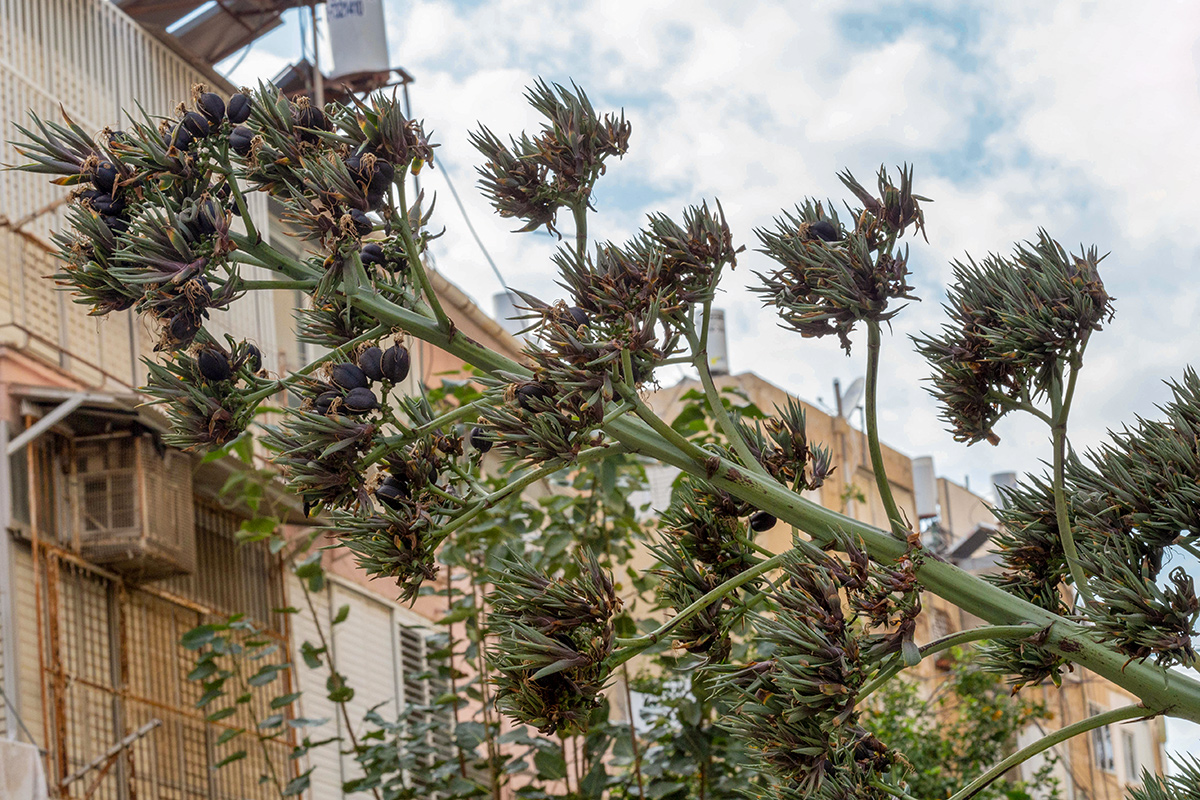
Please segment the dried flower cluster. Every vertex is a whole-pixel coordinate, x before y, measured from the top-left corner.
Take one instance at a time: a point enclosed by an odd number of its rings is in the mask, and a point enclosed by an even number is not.
[[[1089,336],[1112,316],[1111,301],[1098,274],[1099,255],[1095,247],[1072,257],[1042,229],[1036,242],[1018,245],[1010,258],[992,254],[980,263],[970,260],[954,263],[954,278],[945,307],[951,321],[939,334],[915,337],[917,348],[935,369],[931,392],[943,405],[942,415],[957,439],[970,443],[987,440],[994,444],[1000,441],[993,429],[1000,418],[1021,403],[1047,396],[1054,380],[1061,380],[1063,365],[1077,366]]]
[[[758,616],[755,622],[758,636],[770,646],[771,657],[744,666],[721,668],[720,688],[737,698],[736,710],[725,722],[735,734],[747,738],[773,781],[770,796],[782,800],[805,798],[885,798],[890,796],[876,784],[901,772],[902,758],[858,724],[857,697],[867,680],[887,659],[912,645],[913,625],[920,606],[912,561],[906,559],[894,569],[876,565],[852,542],[842,541],[847,560],[807,550],[786,562],[784,587],[773,595],[779,609],[773,616]]]
[[[929,200],[912,193],[912,170],[903,168],[899,188],[894,185],[886,171],[881,169],[878,176],[879,198],[872,195],[847,172],[838,177],[864,206],[851,210],[854,228],[845,228],[834,209],[812,199],[776,220],[775,230],[757,229],[763,252],[782,266],[767,274],[758,274],[762,284],[753,289],[762,296],[763,304],[777,308],[784,325],[809,338],[836,334],[846,352],[850,351],[849,333],[859,320],[886,321],[898,313],[897,307],[888,311],[891,300],[913,299],[906,281],[908,254],[896,252],[895,245],[910,225],[923,231],[924,219],[919,203]]]
[[[589,205],[591,192],[596,181],[605,171],[607,158],[624,155],[632,128],[622,115],[597,115],[585,93],[576,86],[571,91],[539,81],[527,92],[527,100],[548,120],[538,136],[514,138],[508,147],[486,127],[472,134],[472,143],[488,162],[479,169],[482,187],[501,217],[525,220],[524,232],[544,226],[553,232],[558,211],[563,207],[582,209]]]
[[[489,620],[497,640],[489,653],[489,660],[498,671],[496,705],[519,720],[532,725],[544,733],[565,733],[582,729],[595,706],[609,674],[604,662],[612,652],[615,638],[613,618],[621,606],[611,579],[592,556],[579,563],[579,577],[572,581],[548,578],[526,563],[511,560],[498,577]]]

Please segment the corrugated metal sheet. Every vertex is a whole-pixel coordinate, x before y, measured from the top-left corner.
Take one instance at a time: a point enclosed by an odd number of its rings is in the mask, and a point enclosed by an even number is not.
[[[332,607],[335,615],[344,604],[350,607],[348,619],[334,628],[333,647],[338,667],[356,693],[346,707],[351,724],[355,726],[355,735],[361,738],[367,729],[363,722],[368,710],[374,707],[384,719],[394,719],[398,711],[398,686],[392,611],[386,604],[359,591],[332,584]],[[347,780],[362,776],[360,771],[350,758],[342,766],[343,778]]]

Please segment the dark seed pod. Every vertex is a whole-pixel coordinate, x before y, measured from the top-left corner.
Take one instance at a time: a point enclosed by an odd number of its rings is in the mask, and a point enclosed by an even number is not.
[[[93,178],[93,182],[96,187],[103,192],[111,195],[116,187],[116,182],[119,176],[119,172],[116,166],[110,161],[103,161],[97,167]]]
[[[374,225],[366,214],[359,209],[351,209],[349,213],[354,225],[356,231],[360,236],[364,236],[370,233],[374,230]]]
[[[331,371],[331,379],[332,383],[348,391],[360,388],[366,388],[369,383],[364,371],[355,364],[347,362],[335,365]]]
[[[366,197],[369,207],[373,210],[378,210],[384,205],[384,201],[386,197],[386,192],[379,192],[369,191]]]
[[[398,510],[401,506],[405,497],[402,491],[398,486],[386,483],[382,483],[377,489],[375,493],[377,498],[386,506],[394,510]]]
[[[517,388],[515,394],[518,405],[527,411],[535,411],[534,400],[546,400],[551,397],[551,391],[545,385],[534,382],[524,384]]]
[[[486,431],[479,427],[475,427],[470,431],[469,438],[471,446],[482,453],[487,453],[493,447],[493,442],[487,435]]]
[[[242,93],[235,93],[230,97],[227,108],[227,117],[231,123],[237,125],[246,121],[250,115],[252,104],[251,99],[246,95]]]
[[[181,124],[174,129],[170,139],[170,145],[181,151],[188,150],[195,139],[191,132]]]
[[[758,511],[750,517],[750,526],[753,531],[758,532],[763,532],[768,530],[775,526],[777,522],[777,518],[769,513],[764,511]]]
[[[229,135],[229,145],[235,152],[244,157],[249,154],[254,134],[250,129],[244,126],[240,126],[234,128]]]
[[[373,346],[364,350],[358,359],[358,365],[367,378],[374,381],[382,381],[384,377],[382,366],[383,350],[377,346]]]
[[[407,377],[410,369],[410,355],[408,349],[401,345],[394,345],[383,353],[381,361],[381,368],[385,378],[392,383],[400,383]]]
[[[128,221],[116,216],[105,216],[104,221],[111,231],[117,234],[124,234],[129,230],[130,224]]]
[[[821,219],[809,225],[808,231],[814,236],[826,242],[832,242],[837,241],[841,238],[840,233],[836,225],[827,219]]]
[[[249,367],[252,372],[256,373],[262,369],[262,354],[259,348],[251,343],[245,344],[244,364]]]
[[[329,129],[324,113],[321,109],[314,106],[296,107],[295,124],[298,128],[304,129],[325,130]],[[320,137],[312,130],[299,130],[299,138],[303,141],[316,144],[320,142]]]
[[[208,197],[198,207],[198,213],[196,223],[196,230],[202,236],[214,235],[225,222],[225,210],[214,198]]]
[[[125,200],[113,198],[110,194],[101,194],[91,199],[91,204],[96,212],[104,216],[119,216],[126,208]]]
[[[382,247],[375,243],[366,243],[360,251],[360,259],[364,265],[377,264],[382,264],[384,261],[384,255]]]
[[[363,387],[350,390],[343,401],[345,408],[352,413],[364,413],[378,407],[378,400],[370,389]]]
[[[393,180],[395,175],[395,167],[389,162],[381,159],[376,161],[374,169],[368,184],[368,192],[372,193],[385,194]]]
[[[184,117],[181,124],[187,131],[197,138],[203,138],[208,136],[211,132],[211,128],[208,121],[205,116],[197,112],[187,112]]]
[[[108,135],[108,143],[110,147],[117,145],[129,144],[132,140],[127,132],[120,130],[110,131]]]
[[[184,345],[189,344],[199,331],[202,325],[202,320],[199,315],[185,310],[172,318],[167,325],[167,329],[170,339]]]
[[[314,401],[314,408],[321,414],[328,414],[332,407],[335,401],[339,401],[342,397],[341,393],[335,390],[329,390],[318,395]]]
[[[566,310],[567,315],[571,318],[576,327],[586,327],[590,321],[588,314],[581,308],[577,307],[571,307]]]
[[[219,95],[211,92],[207,92],[200,95],[197,101],[197,107],[201,114],[203,114],[212,126],[216,126],[220,124],[225,115],[225,103]]]
[[[206,348],[198,354],[198,364],[201,375],[210,382],[219,382],[227,380],[231,377],[232,371],[228,358],[224,353],[214,348]]]

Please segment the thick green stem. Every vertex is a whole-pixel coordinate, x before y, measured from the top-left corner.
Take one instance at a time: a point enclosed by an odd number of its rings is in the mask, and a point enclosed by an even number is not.
[[[897,787],[886,784],[881,780],[876,778],[870,781],[872,786],[900,800],[916,800],[913,797]]]
[[[588,236],[587,231],[587,215],[588,209],[586,200],[582,200],[572,207],[573,216],[576,229],[576,254],[581,264],[586,257]]]
[[[1106,725],[1139,718],[1154,716],[1153,712],[1148,711],[1143,705],[1136,704],[1123,707],[1093,716],[1053,732],[1039,740],[1009,756],[953,795],[949,800],[969,800],[1010,769],[1057,744],[1094,729]]]
[[[870,319],[867,323],[868,337],[868,351],[865,394],[865,414],[868,444],[874,477],[893,533],[900,538],[907,538],[908,526],[901,513],[894,498],[884,465],[878,430],[877,409],[877,391],[878,373],[881,344],[881,333],[879,323]]]
[[[984,626],[951,634],[928,643],[919,648],[921,658],[972,642],[987,640],[1014,639],[1027,638],[1039,630],[1034,626],[1022,624],[1005,626]],[[905,668],[903,661],[897,661],[879,674],[862,688],[855,701],[860,703],[873,692]]]
[[[218,159],[223,167],[227,185],[230,187],[231,193],[250,240],[256,243],[262,242],[256,229],[241,190],[237,183],[237,180],[228,155],[228,145],[226,141],[222,146],[218,155]]]
[[[453,325],[443,308],[430,281],[409,224],[408,209],[405,198],[406,173],[404,173],[397,182],[400,206],[399,223],[398,227],[404,246],[405,253],[412,272],[417,278],[439,325],[444,330],[453,330]]]

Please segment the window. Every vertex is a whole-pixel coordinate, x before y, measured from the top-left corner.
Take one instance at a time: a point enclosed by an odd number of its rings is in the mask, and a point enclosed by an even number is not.
[[[1137,742],[1133,731],[1124,731],[1122,735],[1124,749],[1125,765],[1125,769],[1126,773],[1125,778],[1125,783],[1139,783],[1141,778],[1141,768],[1137,750]]]
[[[1101,769],[1108,772],[1115,772],[1115,766],[1114,747],[1110,725],[1105,725],[1092,730],[1091,736],[1093,761]],[[1103,713],[1102,709],[1093,705],[1090,710],[1092,715]]]

